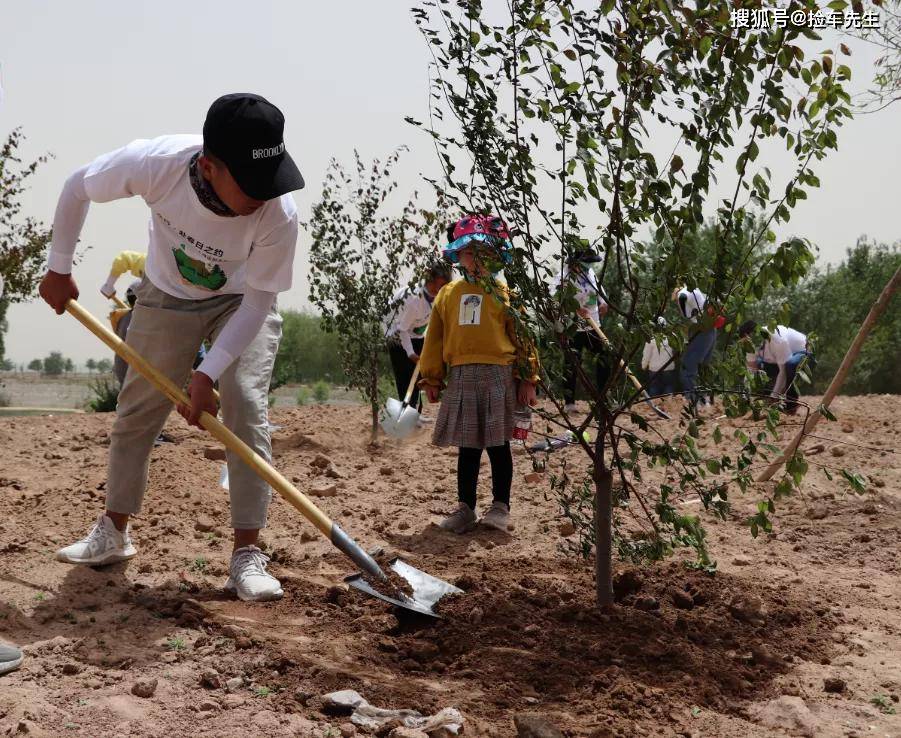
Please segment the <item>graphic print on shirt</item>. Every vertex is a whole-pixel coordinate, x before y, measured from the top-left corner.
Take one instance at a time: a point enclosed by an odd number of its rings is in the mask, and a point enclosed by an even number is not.
[[[465,294],[461,297],[459,319],[459,325],[480,325],[481,312],[483,296],[476,294]]]
[[[204,261],[190,257],[186,252],[185,244],[180,244],[180,248],[173,248],[172,250],[179,273],[186,282],[197,287],[213,291],[219,290],[227,283],[227,276],[217,263],[212,268]]]

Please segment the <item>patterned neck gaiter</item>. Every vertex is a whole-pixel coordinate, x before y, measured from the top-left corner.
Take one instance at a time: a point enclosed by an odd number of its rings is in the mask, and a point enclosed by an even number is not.
[[[238,215],[232,211],[222,201],[215,192],[210,184],[203,176],[200,171],[197,163],[200,156],[200,151],[192,157],[189,166],[189,174],[190,182],[201,203],[208,209],[218,216],[227,217],[235,217]]]

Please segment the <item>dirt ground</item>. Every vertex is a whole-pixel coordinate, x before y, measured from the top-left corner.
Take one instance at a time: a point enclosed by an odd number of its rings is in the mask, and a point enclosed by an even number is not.
[[[455,505],[455,453],[431,447],[427,430],[410,440],[368,448],[365,408],[325,406],[273,410],[276,467],[303,491],[335,485],[336,496],[312,498],[358,540],[459,585],[466,594],[443,604],[444,621],[409,619],[341,584],[353,567],[288,504],[275,500],[264,540],[286,592],[282,602],[246,604],[222,594],[230,544],[227,492],[218,486],[220,463],[203,457],[212,440],[173,416],[166,429],[174,441],[154,450],[144,512],[134,520],[133,537],[140,554],[130,562],[97,569],[73,567],[54,561],[54,550],[84,535],[102,507],[111,414],[0,419],[0,637],[24,646],[28,658],[20,670],[0,678],[0,735],[103,736],[345,736],[355,731],[348,718],[324,713],[322,694],[352,688],[378,707],[415,709],[426,715],[451,706],[463,713],[465,736],[514,736],[514,716],[539,713],[568,736],[901,736],[901,491],[901,397],[839,398],[836,423],[822,423],[807,448],[820,445],[802,494],[781,504],[773,533],[753,540],[740,521],[752,511],[756,495],[733,492],[733,520],[707,521],[711,552],[719,564],[715,576],[689,570],[687,552],[639,572],[619,563],[620,604],[603,613],[593,607],[592,564],[565,554],[559,509],[548,493],[547,476],[564,457],[585,466],[578,448],[557,452],[541,481],[524,481],[531,468],[527,455],[515,456],[512,533],[479,530],[464,536],[449,535],[432,524]],[[871,482],[865,495],[858,496],[816,464],[861,471]],[[487,502],[490,475],[484,458],[479,501]]]

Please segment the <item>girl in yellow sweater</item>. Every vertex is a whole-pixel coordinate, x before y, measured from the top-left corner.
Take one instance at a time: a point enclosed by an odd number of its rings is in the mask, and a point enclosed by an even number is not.
[[[508,530],[513,466],[510,446],[516,406],[535,404],[538,361],[536,355],[517,338],[506,287],[492,276],[491,266],[509,257],[510,244],[506,227],[499,217],[466,216],[448,229],[449,242],[443,255],[462,269],[463,277],[444,286],[435,298],[420,362],[422,385],[430,402],[436,403],[448,377],[432,439],[437,446],[458,446],[458,509],[442,522],[440,527],[461,534],[474,528],[478,521],[475,510],[479,466],[483,449],[487,449],[492,471],[493,504],[481,519],[481,524],[501,530]]]

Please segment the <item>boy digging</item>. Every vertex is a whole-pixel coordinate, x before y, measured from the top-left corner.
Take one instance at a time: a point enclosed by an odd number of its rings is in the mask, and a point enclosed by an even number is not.
[[[40,294],[60,315],[79,293],[71,273],[73,253],[90,203],[141,195],[151,210],[148,256],[127,338],[128,344],[180,387],[186,382],[202,339],[212,339],[212,348],[193,376],[189,388],[190,406],[178,406],[178,412],[198,428],[201,412],[217,413],[212,384],[219,382],[224,424],[266,460],[271,458],[267,398],[269,382],[281,333],[281,319],[276,310],[276,294],[290,288],[297,233],[296,207],[290,192],[305,185],[283,142],[284,115],[258,94],[225,95],[211,104],[201,136],[175,135],[133,142],[77,170],[64,185],[55,214],[48,268],[40,286]],[[150,452],[173,404],[130,367],[118,399],[117,415],[111,434],[106,509],[85,538],[57,552],[58,560],[76,564],[97,565],[128,559],[137,554],[128,532],[128,517],[138,513],[147,484]],[[238,456],[227,453],[234,546],[225,588],[244,600],[270,600],[282,597],[281,583],[265,570],[269,559],[256,546],[260,529],[265,527],[271,489]]]

